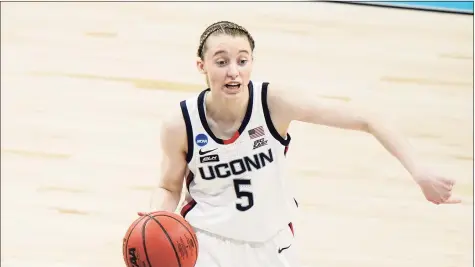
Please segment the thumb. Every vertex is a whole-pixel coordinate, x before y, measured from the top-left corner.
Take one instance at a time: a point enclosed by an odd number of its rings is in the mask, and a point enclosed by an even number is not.
[[[136,213],[140,216],[144,216],[148,213],[144,212],[138,212]]]
[[[451,198],[443,202],[441,203],[443,204],[457,204],[462,202],[462,200],[458,198]]]

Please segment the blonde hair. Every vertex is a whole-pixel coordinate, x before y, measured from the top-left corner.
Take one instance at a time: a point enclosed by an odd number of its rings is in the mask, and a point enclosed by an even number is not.
[[[201,34],[199,46],[197,51],[197,55],[202,59],[204,59],[204,55],[206,51],[206,47],[205,44],[207,39],[212,35],[217,35],[224,34],[234,36],[243,36],[247,37],[251,47],[252,52],[255,47],[255,43],[250,33],[243,27],[235,23],[227,21],[219,21],[207,27],[205,31]]]

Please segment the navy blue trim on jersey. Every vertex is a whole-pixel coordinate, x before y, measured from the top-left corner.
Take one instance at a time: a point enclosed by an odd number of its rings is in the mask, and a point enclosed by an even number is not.
[[[288,144],[285,146],[284,151],[284,156],[286,156],[288,151],[291,139],[290,135],[288,133],[287,136],[287,140]]]
[[[191,199],[190,202],[187,203],[182,209],[180,213],[182,216],[183,217],[185,218],[188,213],[197,205],[197,202],[193,199]]]
[[[186,187],[188,191],[189,193],[190,191],[190,186],[193,181],[195,177],[194,173],[190,170],[186,178]]]
[[[204,99],[206,92],[210,92],[209,88],[200,93],[197,100],[199,116],[203,127],[207,133],[216,143],[221,144],[225,144],[229,143],[228,140],[223,140],[215,136],[211,130],[207,122],[205,111]],[[251,80],[248,85],[249,94],[249,98],[246,112],[240,127],[237,132],[238,136],[242,134],[244,130],[247,126],[250,120],[252,112],[253,102],[254,97],[253,96],[253,85]],[[236,138],[236,135],[233,137]]]
[[[291,139],[289,134],[287,132],[287,138],[285,139],[279,134],[274,125],[271,118],[268,106],[267,100],[268,82],[266,82],[262,84],[262,94],[261,99],[262,97],[262,103],[263,111],[266,123],[269,130],[272,136],[284,146],[288,146],[290,142]]]
[[[189,164],[193,156],[193,147],[194,149],[193,140],[193,132],[190,118],[185,99],[179,103],[182,111],[183,118],[185,122],[186,129],[187,135],[187,145],[188,147],[186,156],[186,160]]]
[[[186,187],[189,194],[190,194],[191,200],[183,207],[182,208],[180,212],[183,217],[187,217],[185,216],[195,207],[197,203],[192,197],[190,191],[190,186],[193,181],[195,177],[194,173],[190,170],[187,176],[186,177]]]

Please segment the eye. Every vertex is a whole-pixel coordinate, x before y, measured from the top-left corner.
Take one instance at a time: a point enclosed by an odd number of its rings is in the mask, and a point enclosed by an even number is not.
[[[239,62],[240,65],[244,65],[249,61],[246,59],[240,59]]]
[[[228,63],[227,62],[226,60],[219,59],[221,60],[217,60],[216,63],[218,66],[224,66]]]

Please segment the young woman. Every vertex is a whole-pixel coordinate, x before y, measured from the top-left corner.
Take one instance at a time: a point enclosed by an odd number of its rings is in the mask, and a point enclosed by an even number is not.
[[[291,215],[298,203],[287,193],[282,169],[290,139],[288,132],[289,123],[294,120],[310,123],[366,132],[371,134],[394,156],[400,161],[420,187],[427,200],[437,204],[461,202],[451,198],[451,191],[454,184],[453,180],[433,174],[419,164],[405,140],[372,114],[344,105],[331,105],[312,97],[306,97],[299,93],[287,91],[272,83],[251,81],[255,43],[251,35],[246,29],[232,22],[223,21],[210,25],[202,34],[198,50],[197,68],[205,75],[209,88],[193,98],[181,102],[179,107],[164,123],[161,135],[163,154],[159,186],[160,204],[154,208],[158,210],[175,211],[179,203],[184,177],[188,188],[187,203],[182,209],[182,214],[196,230],[200,248],[197,267],[263,267],[298,266],[292,246],[293,234]]]

